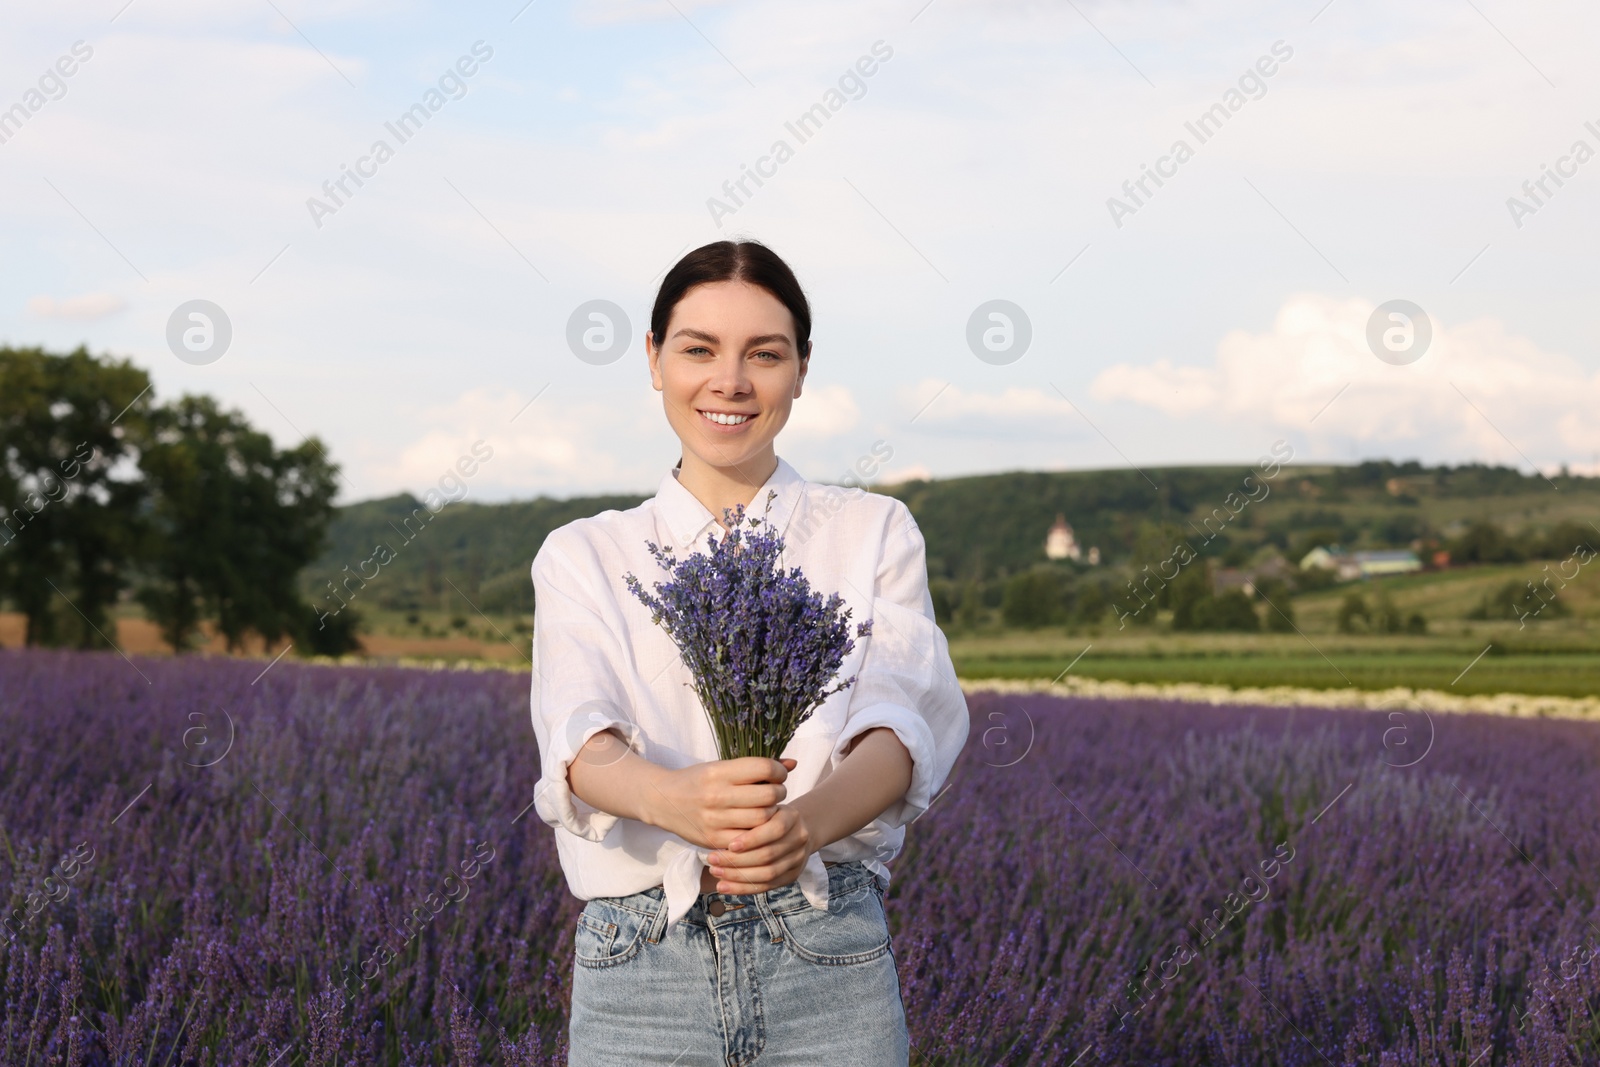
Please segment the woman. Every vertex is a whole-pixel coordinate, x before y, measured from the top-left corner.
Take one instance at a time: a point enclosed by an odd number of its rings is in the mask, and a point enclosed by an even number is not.
[[[575,1067],[632,1067],[639,1064],[875,1067],[908,1063],[908,1038],[883,901],[907,824],[929,806],[968,736],[968,713],[928,594],[923,540],[906,506],[891,497],[807,482],[774,452],[773,442],[800,393],[811,353],[809,304],[788,265],[759,243],[723,241],[691,251],[665,275],[645,338],[651,377],[683,452],[650,501],[571,522],[546,537],[531,567],[536,596],[532,712],[543,765],[534,803],[554,832],[569,889],[587,903],[575,926],[570,1063]],[[649,586],[663,575],[647,542],[685,554],[724,534],[723,511],[742,503],[785,532],[784,568],[799,566],[821,594],[839,593],[857,621],[872,618],[873,630],[842,663],[839,676],[858,680],[817,707],[779,759],[719,760],[713,732],[670,637],[624,586],[631,571]]]

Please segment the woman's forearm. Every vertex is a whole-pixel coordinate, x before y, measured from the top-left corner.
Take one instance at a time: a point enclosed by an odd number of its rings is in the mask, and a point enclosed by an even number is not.
[[[854,833],[875,819],[906,794],[912,781],[913,759],[893,729],[879,726],[857,737],[837,768],[813,788],[790,802],[790,806],[799,809],[812,836],[810,847],[813,852]]]
[[[634,752],[616,731],[608,729],[593,735],[577,753],[568,768],[568,785],[574,795],[602,812],[651,824],[657,823],[653,813],[660,795],[656,777],[667,770]]]

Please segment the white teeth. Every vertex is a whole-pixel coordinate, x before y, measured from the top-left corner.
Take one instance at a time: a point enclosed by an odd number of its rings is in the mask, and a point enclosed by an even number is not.
[[[724,425],[737,425],[749,420],[753,416],[747,415],[729,415],[719,414],[701,411],[700,414],[711,421]]]

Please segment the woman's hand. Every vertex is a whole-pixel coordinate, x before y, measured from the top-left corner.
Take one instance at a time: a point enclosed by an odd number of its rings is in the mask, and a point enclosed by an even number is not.
[[[655,775],[646,801],[652,823],[702,848],[716,849],[728,846],[739,834],[772,820],[788,793],[783,783],[795,763],[794,759],[776,760],[758,757],[746,757],[737,759],[709,761]]]
[[[734,835],[728,845],[708,857],[709,870],[718,878],[717,893],[751,894],[765,891],[795,882],[812,851],[821,847],[802,809],[791,805],[781,805],[770,819],[744,833]]]

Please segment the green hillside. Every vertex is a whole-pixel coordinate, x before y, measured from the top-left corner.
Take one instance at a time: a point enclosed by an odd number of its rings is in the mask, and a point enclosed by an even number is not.
[[[1529,545],[1558,524],[1585,524],[1600,519],[1600,479],[1560,476],[1552,482],[1508,468],[1480,466],[1425,468],[1415,463],[1368,462],[1354,467],[1186,467],[1056,472],[1014,472],[897,484],[876,489],[908,503],[927,542],[928,568],[942,615],[953,614],[963,595],[974,598],[974,608],[999,609],[1006,579],[1031,568],[1053,568],[1067,579],[1098,582],[1106,598],[1114,597],[1131,565],[1163,557],[1178,537],[1220,565],[1236,566],[1276,551],[1295,561],[1313,545],[1334,542],[1350,549],[1446,546],[1473,522],[1492,521],[1514,545]],[[465,597],[488,614],[519,615],[533,610],[528,566],[547,532],[576,518],[638,504],[646,494],[535,500],[497,505],[453,503],[434,516],[409,494],[339,508],[326,553],[302,577],[303,590],[319,606],[337,607],[326,583],[376,573],[370,582],[348,581],[357,611],[460,614]],[[1101,567],[1045,559],[1044,536],[1059,512],[1073,526],[1080,546],[1100,549]]]

